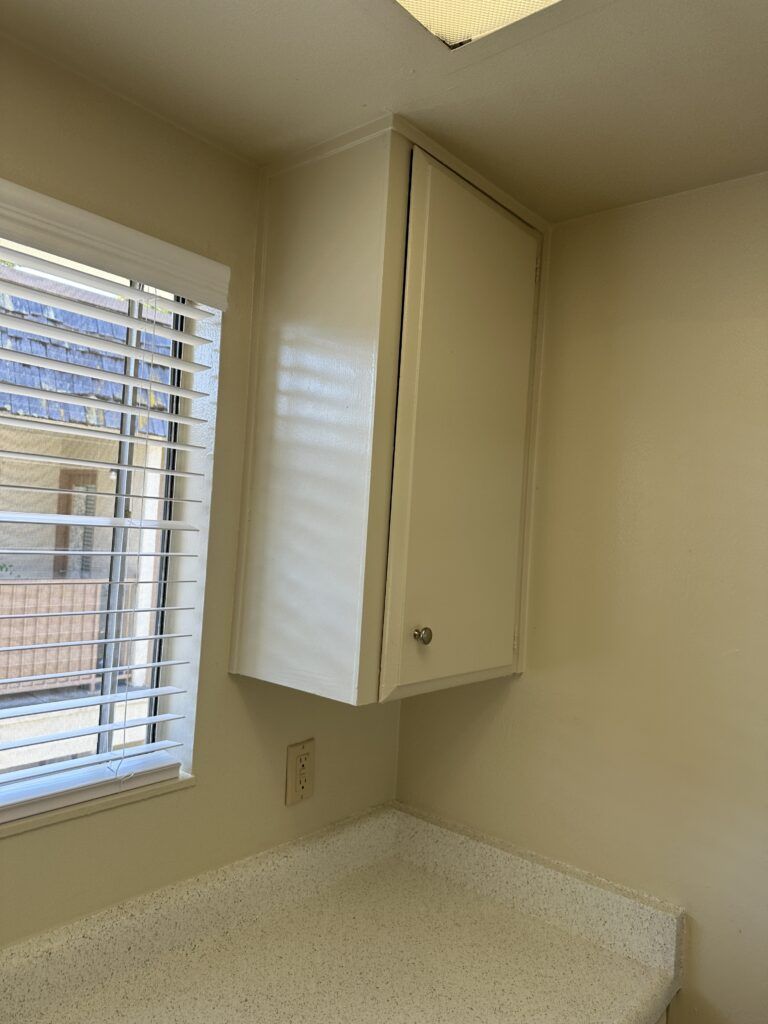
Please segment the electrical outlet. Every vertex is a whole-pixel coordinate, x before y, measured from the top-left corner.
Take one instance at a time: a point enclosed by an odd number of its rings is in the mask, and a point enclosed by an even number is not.
[[[298,743],[289,745],[287,749],[285,804],[290,805],[295,804],[310,798],[314,791],[315,759],[315,742],[314,737]]]

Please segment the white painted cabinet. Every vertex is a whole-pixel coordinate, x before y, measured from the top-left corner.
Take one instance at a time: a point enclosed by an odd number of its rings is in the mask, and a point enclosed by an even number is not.
[[[518,672],[518,637],[523,595],[524,520],[539,233],[399,134],[388,130],[275,173],[267,183],[258,344],[252,400],[252,428],[247,444],[240,569],[231,671],[357,705]]]

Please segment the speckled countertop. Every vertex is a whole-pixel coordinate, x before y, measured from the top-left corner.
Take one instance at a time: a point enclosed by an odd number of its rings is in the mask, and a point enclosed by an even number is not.
[[[4,1024],[389,1024],[655,1024],[679,986],[682,915],[675,909],[437,826],[394,809],[385,809],[323,833],[126,903],[0,952],[0,1005]]]

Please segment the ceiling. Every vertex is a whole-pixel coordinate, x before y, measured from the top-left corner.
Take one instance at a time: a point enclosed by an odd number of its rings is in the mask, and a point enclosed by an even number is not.
[[[200,135],[261,165],[394,111],[402,115],[550,221],[557,220],[768,169],[768,3],[764,0],[565,0],[469,45],[452,51],[425,30],[393,0],[117,0],[1,0],[0,31]]]

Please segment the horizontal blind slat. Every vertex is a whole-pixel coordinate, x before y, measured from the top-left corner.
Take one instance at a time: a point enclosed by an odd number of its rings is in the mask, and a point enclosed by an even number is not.
[[[100,754],[82,756],[64,761],[58,761],[0,773],[0,790],[7,785],[33,778],[47,777],[94,765],[136,757],[149,753],[177,748],[183,745],[180,741],[170,740],[160,740],[152,743],[120,748]]]
[[[75,579],[69,578],[62,582],[69,586],[82,585],[92,586],[94,582],[107,582],[90,579]],[[0,581],[0,587],[27,586],[32,582],[40,582],[35,580],[6,580]],[[135,581],[131,580],[114,582],[110,585],[117,587],[124,586],[135,586]],[[189,584],[197,584],[199,580],[193,579],[173,580],[174,585]],[[46,582],[55,584],[60,581],[55,580]]]
[[[86,640],[59,641],[48,643],[21,645],[0,647],[0,654],[19,653],[30,651],[36,651],[106,645],[116,645],[131,642],[147,642],[155,640],[164,640],[190,638],[192,634],[186,633],[157,633],[153,634],[108,638],[101,638]]]
[[[0,549],[0,556],[36,556],[43,555],[50,556],[75,557],[92,556],[102,558],[118,559],[163,558],[198,558],[197,552],[152,551],[137,551],[117,552],[107,549],[94,549],[90,548],[86,550],[76,549]],[[0,579],[0,586],[4,582]]]
[[[62,776],[35,778],[13,785],[3,787],[0,802],[0,823],[12,821],[46,810],[54,810],[61,807],[90,800],[98,796],[109,796],[154,783],[179,779],[181,760],[165,750],[135,758],[128,762],[98,764],[67,773]]]
[[[142,289],[119,282],[115,282],[87,272],[64,266],[54,261],[22,252],[10,247],[0,246],[0,258],[25,269],[38,271],[55,279],[85,286],[87,289],[116,296],[123,299],[132,299],[145,302],[151,294]],[[194,320],[207,320],[212,318],[213,314],[191,303],[184,303],[158,296],[157,304],[160,309],[176,312]]]
[[[116,431],[104,430],[83,426],[64,424],[14,415],[0,414],[0,426],[4,425],[38,431],[61,434],[82,438],[120,442],[125,441],[131,442],[138,446],[152,444],[175,450],[191,452],[204,450],[204,446],[176,441],[171,442],[164,439],[147,434],[130,435]],[[140,464],[131,468],[138,470],[144,469]]]
[[[45,702],[39,702],[34,704],[0,709],[0,720],[32,716],[47,713],[113,704],[120,704],[137,700],[182,694],[187,692],[181,688],[170,686],[146,688],[126,692],[60,700],[53,699]]]
[[[198,532],[198,528],[192,524],[171,520],[145,520],[132,518],[105,517],[82,515],[71,515],[52,513],[37,513],[0,511],[0,523],[23,525],[41,525],[82,526],[116,528],[123,528],[133,530],[167,530],[189,532]]]
[[[25,317],[0,312],[0,325],[21,335],[31,335],[95,350],[122,358],[131,358],[143,363],[190,373],[202,372],[210,369],[210,366],[156,352],[139,346],[128,346],[126,343],[112,340],[105,337],[40,323]]]
[[[142,614],[160,611],[171,612],[194,611],[196,606],[190,605],[185,606],[173,605],[120,608],[116,609],[92,609],[68,611],[42,612],[25,612],[0,615],[0,621],[34,618],[57,618],[79,616],[93,616],[131,614]]]
[[[87,736],[118,731],[127,731],[131,729],[168,721],[179,720],[186,716],[178,714],[167,713],[131,720],[120,723],[88,726],[59,733],[50,733],[24,739],[0,742],[0,751],[18,749]]]
[[[43,453],[21,452],[9,450],[0,450],[0,457],[17,461],[48,462],[54,464],[85,468],[102,468],[119,470],[126,468],[117,462],[84,459]],[[134,474],[139,473],[143,474],[147,473],[186,478],[203,478],[205,473],[194,471],[187,471],[142,465],[133,467]]]
[[[63,494],[80,495],[84,493],[81,489],[22,484],[15,484],[0,482],[0,490],[5,489],[25,493],[29,492],[44,493],[55,495]],[[188,503],[201,504],[203,499],[139,493],[126,495],[132,502],[149,501],[165,501],[171,503]],[[93,496],[115,498],[114,491],[88,490],[87,493]]]
[[[148,334],[192,345],[201,345],[210,343],[206,339],[185,333],[156,320],[137,317],[101,306],[66,297],[0,278],[0,293],[29,300],[40,305],[74,313],[92,319]],[[144,305],[154,305],[151,301]],[[151,300],[152,295],[146,297]]]
[[[20,685],[38,681],[51,681],[68,678],[87,677],[103,675],[110,673],[116,673],[141,670],[150,668],[179,666],[188,664],[187,660],[166,660],[141,663],[130,665],[118,665],[105,668],[93,668],[73,670],[62,672],[30,675],[7,678],[2,681],[6,684]]]
[[[124,386],[129,380],[137,390],[165,393],[190,400],[209,397],[207,392],[142,378],[127,378],[124,374],[99,368],[24,352],[0,344],[0,361],[5,360],[22,364],[34,368],[75,375]]]
[[[5,382],[0,379],[0,394],[4,393],[33,398],[40,401],[49,401],[64,405],[74,405],[79,407],[99,409],[122,414],[132,414],[140,418],[147,418],[187,425],[196,425],[205,423],[206,419],[194,417],[131,403],[106,400],[91,396],[32,387]]]

